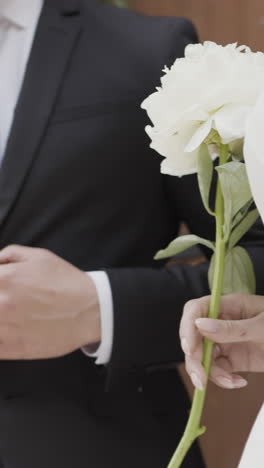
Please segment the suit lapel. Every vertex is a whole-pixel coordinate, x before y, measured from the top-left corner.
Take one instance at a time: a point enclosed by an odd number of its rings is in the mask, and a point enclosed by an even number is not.
[[[17,106],[13,123],[3,163],[0,169],[0,227],[5,220],[18,196],[40,146],[51,115],[72,53],[81,31],[80,11],[77,0],[46,0],[40,19],[19,100]]]

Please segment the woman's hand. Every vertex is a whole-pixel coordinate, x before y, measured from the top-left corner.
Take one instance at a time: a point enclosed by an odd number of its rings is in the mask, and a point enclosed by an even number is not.
[[[222,297],[219,320],[207,319],[210,297],[206,297],[188,302],[185,307],[180,329],[181,344],[186,356],[186,369],[195,387],[201,390],[205,387],[207,379],[202,365],[203,339],[205,337],[215,342],[210,379],[218,386],[229,389],[242,388],[246,386],[248,382],[238,373],[243,372],[264,372],[264,297],[240,294]]]

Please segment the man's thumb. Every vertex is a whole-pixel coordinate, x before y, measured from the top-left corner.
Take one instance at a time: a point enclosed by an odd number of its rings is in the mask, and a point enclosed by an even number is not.
[[[31,248],[17,245],[11,245],[7,247],[6,247],[0,251],[0,264],[14,263],[18,263],[23,261],[27,259],[31,250],[33,250]]]

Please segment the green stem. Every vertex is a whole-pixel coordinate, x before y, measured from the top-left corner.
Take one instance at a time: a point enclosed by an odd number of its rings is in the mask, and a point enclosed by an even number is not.
[[[224,203],[220,184],[218,179],[215,207],[216,230],[215,268],[209,314],[210,318],[216,319],[219,314],[220,304],[223,287],[225,256],[225,242],[223,233],[224,217]],[[203,391],[195,390],[191,412],[183,437],[168,467],[169,468],[179,468],[184,460],[194,441],[206,431],[206,428],[201,426],[201,420],[205,402],[207,387]],[[203,364],[207,377],[210,373],[213,348],[213,343],[205,339],[204,344]],[[228,158],[228,147],[221,144],[219,165],[226,164]]]

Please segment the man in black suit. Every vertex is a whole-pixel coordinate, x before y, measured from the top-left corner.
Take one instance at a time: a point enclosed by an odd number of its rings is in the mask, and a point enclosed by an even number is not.
[[[193,26],[186,19],[145,17],[87,0],[46,0],[41,8],[27,65],[0,171],[0,360],[0,458],[3,468],[68,468],[73,467],[110,468],[165,468],[184,428],[189,406],[185,390],[176,371],[176,364],[182,361],[178,330],[183,305],[187,300],[208,293],[207,265],[166,267],[153,261],[154,253],[176,236],[181,221],[185,221],[194,233],[213,239],[214,226],[201,204],[194,176],[178,179],[160,176],[160,158],[149,149],[149,141],[143,130],[148,120],[139,103],[158,85],[163,66],[182,56],[186,45],[197,40]],[[97,353],[107,333],[101,316],[105,297],[90,271],[102,271],[112,310],[112,336],[103,365],[98,365],[80,349],[88,345],[88,353]],[[248,246],[256,266],[262,261],[263,233],[255,231],[248,238]],[[183,464],[184,468],[199,468],[204,466],[196,446]]]

